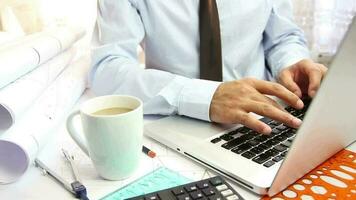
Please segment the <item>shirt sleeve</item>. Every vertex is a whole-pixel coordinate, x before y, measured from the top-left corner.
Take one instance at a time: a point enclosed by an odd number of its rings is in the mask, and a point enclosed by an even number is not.
[[[272,10],[264,33],[264,38],[263,42],[265,51],[266,59],[274,77],[277,77],[279,73],[282,69],[292,65],[300,61],[301,60],[310,58],[310,55],[304,33],[294,22],[293,17],[292,5],[290,0],[275,0],[271,2],[272,6]]]
[[[143,40],[145,35],[145,30],[138,11],[135,7],[135,3],[128,0],[106,0],[104,1],[98,1],[98,13],[97,22],[93,37],[92,68],[89,77],[89,84],[94,93],[98,95],[119,94],[133,95],[141,99],[144,103],[144,114],[156,114],[169,115],[176,114],[183,115],[198,119],[210,121],[209,112],[211,100],[220,82],[192,79],[177,75],[164,71],[153,69],[145,69],[141,67],[138,61],[137,48]]]

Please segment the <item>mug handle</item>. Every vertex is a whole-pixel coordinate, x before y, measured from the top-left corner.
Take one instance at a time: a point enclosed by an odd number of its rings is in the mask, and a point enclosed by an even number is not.
[[[74,127],[74,122],[73,120],[75,116],[80,115],[80,111],[78,110],[76,110],[68,116],[66,123],[67,130],[69,134],[76,143],[87,156],[89,156],[88,149],[85,141],[82,135],[81,137],[80,135],[76,129]]]

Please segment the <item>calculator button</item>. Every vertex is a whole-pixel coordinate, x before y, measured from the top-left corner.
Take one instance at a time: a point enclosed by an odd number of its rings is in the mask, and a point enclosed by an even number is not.
[[[184,187],[187,192],[190,192],[198,190],[196,189],[198,188],[194,185],[189,185]]]
[[[226,197],[232,195],[233,194],[232,190],[228,189],[229,190],[225,190],[221,192],[222,196]]]
[[[213,195],[215,196],[211,196],[207,199],[212,200],[223,200],[223,198],[222,197],[218,195]]]
[[[195,192],[191,192],[190,195],[192,198],[192,199],[196,200],[194,199],[199,199],[203,197],[203,194],[199,191],[193,191]]]
[[[184,194],[184,190],[180,188],[172,190],[172,193],[176,196],[183,194]]]
[[[209,187],[209,183],[207,182],[199,182],[197,185],[198,188],[201,189],[208,188]]]
[[[150,195],[149,195],[144,199],[149,200],[159,200],[159,199],[158,195],[154,194]]]
[[[192,200],[192,199],[188,194],[184,194],[179,196],[176,198],[179,200]]]
[[[202,190],[203,194],[206,196],[210,196],[215,194],[214,190],[211,188],[206,188]]]
[[[221,179],[218,177],[216,177],[212,179],[211,178],[210,182],[213,186],[217,186],[222,184],[223,183]]]
[[[227,190],[229,188],[224,184],[222,185],[220,185],[215,188],[219,191]]]
[[[239,200],[239,197],[237,195],[234,195],[226,197],[226,200]]]
[[[238,200],[243,199],[222,177],[218,176],[210,178],[204,180],[193,182],[175,187],[170,188],[159,191],[145,195],[132,198],[129,200],[169,200],[167,199],[174,200]]]

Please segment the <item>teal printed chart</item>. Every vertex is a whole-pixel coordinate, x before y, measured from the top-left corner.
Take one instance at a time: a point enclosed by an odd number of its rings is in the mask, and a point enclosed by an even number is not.
[[[166,168],[161,167],[130,184],[108,195],[100,200],[122,200],[133,197],[165,189],[177,186],[191,182],[188,178],[182,176],[176,172]]]

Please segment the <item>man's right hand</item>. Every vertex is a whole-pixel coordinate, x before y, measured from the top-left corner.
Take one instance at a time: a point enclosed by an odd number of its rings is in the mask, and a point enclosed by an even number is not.
[[[271,128],[266,124],[262,122],[250,113],[255,113],[259,115],[268,117],[275,120],[283,123],[291,127],[298,128],[301,124],[301,120],[293,116],[284,110],[284,108],[275,101],[264,95],[270,95],[275,96],[281,99],[289,105],[297,109],[302,109],[304,105],[301,99],[283,86],[277,83],[248,78],[240,80],[222,83],[215,92],[210,106],[210,117],[211,121],[219,123],[240,123],[260,133],[267,134],[271,133]]]

